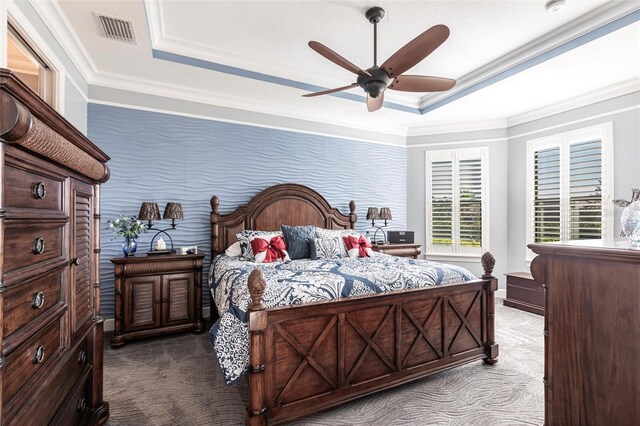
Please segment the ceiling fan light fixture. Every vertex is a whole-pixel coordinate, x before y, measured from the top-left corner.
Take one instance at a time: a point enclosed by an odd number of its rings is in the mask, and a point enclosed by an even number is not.
[[[566,1],[564,0],[551,0],[546,3],[545,8],[548,14],[555,14],[561,11],[566,5]]]

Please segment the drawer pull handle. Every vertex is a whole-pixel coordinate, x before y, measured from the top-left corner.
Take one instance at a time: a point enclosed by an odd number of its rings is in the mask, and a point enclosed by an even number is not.
[[[40,309],[44,305],[45,297],[43,291],[39,291],[33,295],[32,302],[32,308],[35,309]]]
[[[43,362],[44,361],[45,353],[45,348],[43,345],[39,345],[34,352],[32,360],[33,364],[39,364]]]
[[[85,398],[83,398],[79,400],[76,408],[78,412],[82,413],[86,411],[87,407],[87,402]]]
[[[46,187],[43,182],[35,182],[33,185],[32,191],[34,198],[42,200],[46,197],[46,193],[47,193]]]
[[[86,351],[83,350],[79,352],[78,359],[78,363],[82,365],[86,363],[87,359],[87,355]]]
[[[41,254],[44,252],[45,248],[45,242],[44,238],[39,236],[34,241],[32,245],[32,250],[34,254]]]
[[[78,258],[74,258],[71,262],[73,265],[78,266],[80,265],[80,259]]]

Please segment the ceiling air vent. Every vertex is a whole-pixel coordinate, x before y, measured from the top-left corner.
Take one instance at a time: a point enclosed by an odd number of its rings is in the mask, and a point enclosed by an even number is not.
[[[131,44],[135,44],[135,39],[133,27],[133,22],[103,15],[97,15],[104,31],[104,35],[108,38]]]

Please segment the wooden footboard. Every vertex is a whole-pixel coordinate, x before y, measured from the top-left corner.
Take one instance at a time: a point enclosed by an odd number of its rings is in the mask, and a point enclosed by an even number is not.
[[[304,305],[267,309],[261,301],[266,285],[261,271],[255,270],[250,274],[248,283],[252,301],[249,308],[250,356],[248,425],[277,424],[317,412],[359,397],[402,384],[473,360],[482,359],[489,364],[497,363],[498,349],[494,336],[494,293],[497,289],[497,280],[492,274],[495,261],[490,252],[481,256],[484,273],[481,279],[461,284],[401,291]]]

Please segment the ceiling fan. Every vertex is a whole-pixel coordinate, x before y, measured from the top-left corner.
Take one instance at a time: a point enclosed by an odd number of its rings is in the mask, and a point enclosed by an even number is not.
[[[374,65],[366,70],[355,65],[319,42],[311,41],[307,44],[319,54],[338,65],[358,75],[357,81],[347,86],[303,95],[305,97],[311,97],[333,93],[350,89],[359,86],[367,93],[367,106],[369,113],[381,109],[384,99],[384,91],[388,88],[393,90],[413,92],[432,92],[449,90],[456,84],[456,80],[447,78],[417,75],[403,75],[403,73],[414,66],[425,58],[441,45],[448,37],[450,33],[449,28],[444,25],[436,25],[425,31],[396,52],[380,66],[377,65],[377,24],[384,16],[384,10],[378,6],[368,9],[365,16],[374,26]]]

